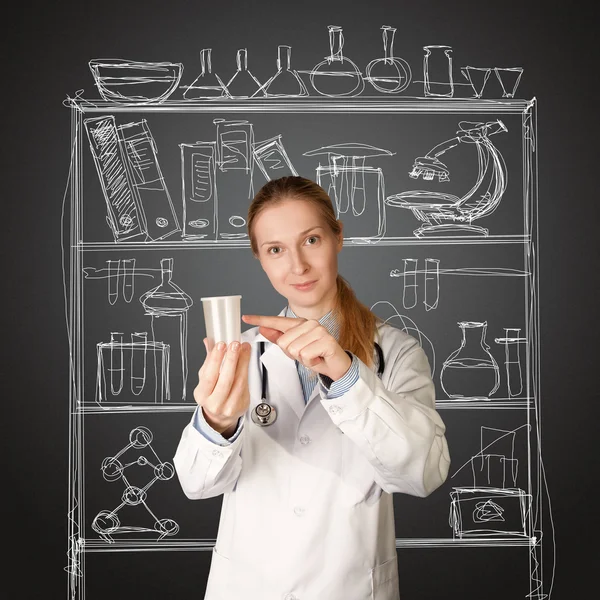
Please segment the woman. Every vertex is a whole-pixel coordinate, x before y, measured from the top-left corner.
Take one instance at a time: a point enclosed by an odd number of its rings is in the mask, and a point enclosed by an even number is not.
[[[445,481],[450,463],[443,422],[436,411],[434,387],[427,358],[416,339],[382,321],[361,304],[345,280],[337,272],[337,256],[343,245],[342,223],[336,219],[329,195],[317,184],[301,177],[285,177],[267,183],[256,195],[249,208],[248,229],[252,250],[276,291],[289,302],[278,316],[243,316],[244,322],[256,326],[242,333],[242,343],[208,350],[194,394],[198,407],[191,423],[184,429],[174,462],[183,490],[192,500],[224,494],[217,540],[212,559],[205,600],[394,600],[399,598],[392,492],[426,497]],[[254,411],[261,402],[263,375],[266,375],[266,402],[276,410],[276,420],[264,427]],[[376,342],[382,351],[380,360]]]

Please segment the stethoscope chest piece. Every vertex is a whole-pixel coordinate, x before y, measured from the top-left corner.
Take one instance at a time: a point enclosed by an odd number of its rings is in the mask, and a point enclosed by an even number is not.
[[[266,402],[262,402],[253,409],[251,415],[252,421],[256,424],[260,426],[267,426],[272,424],[276,420],[277,416],[276,409],[272,406]]]

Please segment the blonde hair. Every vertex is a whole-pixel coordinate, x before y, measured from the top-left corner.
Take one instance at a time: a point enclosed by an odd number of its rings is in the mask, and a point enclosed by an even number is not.
[[[315,182],[299,176],[286,176],[267,182],[255,195],[248,209],[247,226],[252,252],[258,259],[259,253],[254,230],[254,225],[257,217],[264,209],[290,199],[299,199],[312,203],[319,211],[328,227],[336,237],[343,231],[336,217],[331,199],[325,190]],[[340,326],[340,335],[339,342],[342,347],[355,355],[368,366],[373,367],[374,339],[377,323],[381,321],[367,306],[360,302],[347,281],[338,272],[336,300],[334,311]]]

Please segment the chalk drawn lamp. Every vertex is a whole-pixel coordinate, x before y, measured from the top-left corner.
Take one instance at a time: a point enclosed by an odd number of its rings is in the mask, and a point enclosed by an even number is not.
[[[100,94],[104,100],[121,104],[142,104],[160,103],[167,99],[177,87],[182,76],[183,68],[182,63],[160,62],[140,62],[123,59],[94,59],[88,63]]]
[[[413,232],[416,237],[423,237],[427,235],[444,235],[454,233],[465,235],[477,235],[488,236],[489,230],[473,223],[478,220],[491,214],[498,206],[506,189],[507,179],[507,171],[503,157],[489,138],[493,135],[508,130],[501,120],[486,122],[459,122],[459,130],[456,136],[437,145],[424,156],[416,159],[409,176],[414,179],[422,177],[424,181],[433,181],[436,177],[440,183],[450,181],[449,169],[438,157],[461,144],[475,144],[478,161],[478,174],[474,184],[468,192],[461,197],[449,193],[421,190],[406,191],[386,198],[386,205],[411,210],[414,216],[423,224]]]

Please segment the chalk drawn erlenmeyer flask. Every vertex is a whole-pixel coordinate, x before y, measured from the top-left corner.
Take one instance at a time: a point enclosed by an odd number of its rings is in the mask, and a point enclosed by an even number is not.
[[[307,96],[308,92],[304,83],[296,70],[291,69],[291,47],[283,45],[278,46],[277,72],[264,84],[263,88],[267,97],[298,97]]]
[[[499,366],[490,351],[486,341],[487,322],[459,322],[458,324],[462,331],[462,338],[460,347],[452,352],[444,362],[440,376],[441,386],[448,396],[453,399],[474,400],[486,400],[495,393],[499,386]]]
[[[425,96],[444,97],[452,97],[454,92],[454,87],[452,71],[452,47],[443,45],[433,45],[431,46],[424,46],[424,90]]]
[[[395,93],[399,93],[406,89],[412,80],[412,73],[409,65],[404,59],[393,56],[393,43],[396,29],[388,26],[382,26],[382,34],[384,49],[384,57],[373,60],[367,65],[365,79],[370,82],[377,91],[390,94]]]
[[[207,99],[223,97],[227,95],[224,83],[217,74],[212,72],[211,53],[212,48],[202,49],[200,53],[201,72],[191,85],[189,85],[183,95],[186,100]]]
[[[484,88],[491,72],[491,68],[482,68],[467,66],[461,69],[462,75],[469,81],[474,92],[474,97],[481,98],[483,93]]]
[[[161,342],[170,345],[169,378],[171,386],[170,398],[174,401],[186,400],[187,366],[187,312],[193,304],[191,297],[172,281],[173,265],[173,258],[161,259],[161,284],[142,295],[140,301],[145,309],[145,314],[152,317],[152,336],[154,342]],[[155,365],[156,373],[159,365]]]
[[[258,79],[248,70],[247,61],[247,49],[238,49],[236,59],[237,69],[226,85],[227,94],[232,98],[249,98],[255,96],[260,96],[264,97],[265,93]]]
[[[310,73],[310,81],[316,92],[324,96],[332,97],[343,96],[358,96],[364,89],[364,80],[360,71],[355,63],[343,55],[342,49],[344,42],[342,27],[336,26],[328,26],[330,42],[330,55],[314,67]]]

